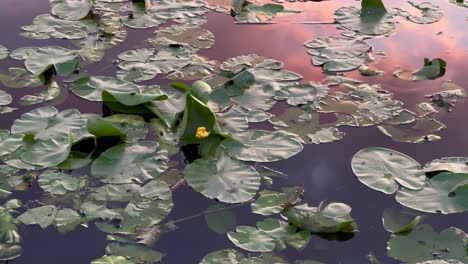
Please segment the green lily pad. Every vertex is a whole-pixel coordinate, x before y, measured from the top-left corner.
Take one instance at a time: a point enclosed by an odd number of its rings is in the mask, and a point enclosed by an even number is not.
[[[208,158],[199,159],[188,165],[185,170],[186,179],[188,184],[197,191],[210,198],[229,203],[234,203],[245,202],[251,199],[255,194],[260,186],[260,177],[254,168],[240,161],[233,159],[222,151],[216,159]]]
[[[91,10],[95,0],[51,0],[50,3],[52,7],[51,12],[54,15],[62,19],[69,20],[79,20],[87,16]]]
[[[21,246],[12,244],[8,244],[0,243],[0,261],[8,261],[13,260],[21,256],[22,252],[22,250]]]
[[[13,67],[8,69],[8,73],[0,73],[0,82],[5,86],[11,88],[19,88],[34,87],[38,87],[43,85],[40,79],[36,76],[32,74],[28,71],[22,68],[17,68]]]
[[[460,173],[443,172],[429,179],[424,187],[419,190],[412,190],[404,188],[398,191],[396,198],[398,202],[405,206],[416,210],[425,212],[446,214],[459,213],[468,211],[468,174]]]
[[[10,104],[13,100],[12,96],[6,92],[2,90],[0,90],[0,107],[3,106]]]
[[[108,149],[99,156],[93,163],[91,167],[91,172],[92,176],[104,182],[118,184],[137,182],[141,183],[159,176],[163,172],[167,169],[167,164],[168,158],[165,151],[158,148],[158,144],[154,142],[138,142],[132,143],[121,144]]]
[[[263,23],[268,21],[272,19],[278,15],[276,14],[283,13],[288,13],[294,12],[299,13],[300,11],[289,10],[285,10],[284,6],[277,4],[269,4],[261,5],[247,1],[243,0],[244,1],[238,1],[238,7],[234,7],[231,10],[231,14],[235,17],[236,22],[241,23]]]
[[[2,45],[0,45],[0,60],[2,60],[6,58],[7,58],[9,53],[7,48]]]
[[[424,64],[422,68],[414,72],[412,72],[405,70],[396,71],[394,74],[397,77],[401,79],[420,81],[421,80],[433,80],[441,77],[445,75],[447,63],[443,59],[438,58],[431,60],[424,58]]]
[[[20,100],[20,104],[23,105],[32,105],[50,101],[55,99],[60,96],[60,88],[57,83],[57,82],[53,81],[52,82],[48,87],[48,89],[40,92],[34,95],[27,95],[23,96]]]
[[[20,243],[21,241],[21,237],[19,233],[18,234],[18,229],[15,222],[15,218],[11,215],[16,211],[12,208],[9,208],[7,203],[2,206],[0,206],[0,240],[5,242],[9,244],[13,244]],[[21,202],[17,200],[18,203],[21,204]]]
[[[237,225],[237,221],[236,216],[231,210],[226,209],[226,207],[222,205],[210,205],[205,211],[205,221],[209,228],[213,231],[218,234],[224,234],[230,231],[234,230]]]
[[[111,77],[99,76],[93,76],[89,77],[83,77],[73,82],[72,88],[72,92],[78,96],[91,101],[102,101],[102,92],[106,91],[111,92],[126,94],[139,94],[140,90],[137,85],[130,82]]]
[[[206,49],[211,47],[214,43],[214,35],[209,31],[205,29],[198,27],[193,27],[186,25],[182,25],[177,24],[170,27],[165,28],[155,31],[157,37],[148,39],[149,42],[157,48],[165,48],[178,45],[185,46],[189,46],[195,49]]]
[[[139,263],[153,263],[158,262],[163,258],[163,254],[157,251],[153,250],[149,247],[144,245],[130,244],[126,245],[117,243],[110,243],[106,248],[106,255],[122,256],[134,262]]]
[[[270,215],[282,212],[285,207],[285,204],[289,202],[288,196],[284,193],[270,192],[261,192],[259,198],[255,202],[251,204],[252,212],[257,214],[266,215]]]
[[[371,45],[364,41],[342,37],[320,37],[305,43],[304,45],[311,50],[307,52],[313,56],[312,63],[316,66],[321,66],[324,70],[333,72],[338,71],[346,71],[358,68],[366,62],[368,54],[371,50]]]
[[[79,181],[72,176],[61,172],[47,171],[39,176],[38,182],[41,188],[45,191],[55,195],[63,195],[70,191],[74,191],[78,190],[79,186]]]
[[[421,225],[413,228],[409,234],[403,235],[393,235],[388,243],[388,255],[391,257],[406,263],[419,263],[430,260],[458,260],[465,264],[468,260],[468,257],[466,253],[466,248],[468,241],[468,235],[460,229],[453,227],[451,227],[440,232],[441,233],[434,231],[430,225]]]
[[[382,148],[366,148],[356,153],[353,158],[351,164],[354,173],[362,183],[373,189],[383,192],[387,194],[392,194],[398,190],[398,183],[405,187],[414,190],[418,190],[424,187],[426,176],[419,163],[408,156],[402,153],[388,149]]]
[[[105,256],[98,259],[93,260],[91,263],[92,264],[134,264],[136,263],[132,261],[127,259],[127,258],[120,256]]]
[[[47,206],[38,207],[29,209],[29,210],[17,217],[17,221],[18,221],[26,225],[36,225],[36,224],[40,226],[44,229],[53,224],[54,221],[57,214],[58,210],[55,206],[51,205],[45,205]]]
[[[384,35],[390,35],[395,29],[395,19],[394,21],[395,12],[388,12],[385,8],[381,0],[377,1],[369,1],[365,0],[361,2],[361,10],[355,7],[350,6],[338,8],[335,12],[335,21],[337,21],[341,27],[365,35],[375,36]]]
[[[325,85],[320,83],[308,82],[307,83],[296,85],[292,85],[284,88],[276,92],[275,99],[278,100],[286,100],[288,104],[293,106],[302,105],[309,103],[317,102],[324,98],[324,97],[328,95],[329,88]]]
[[[426,118],[416,118],[413,122],[406,124],[399,124],[395,125],[389,124],[382,124],[377,127],[382,133],[392,138],[392,140],[399,142],[419,143],[436,140],[441,138],[433,134],[447,127],[445,125],[434,119],[425,117]]]
[[[442,172],[445,171],[455,173],[464,173],[468,174],[468,158],[464,157],[444,157],[446,158],[437,159],[432,161],[424,166],[424,169],[426,173]]]
[[[235,264],[245,258],[243,254],[233,249],[226,249],[222,250],[219,250],[208,254],[201,260],[200,264],[216,264],[220,263],[231,264]]]
[[[235,232],[229,232],[228,237],[235,245],[245,250],[253,252],[270,252],[275,248],[275,244],[274,239],[264,232],[255,228],[246,226],[238,226]]]
[[[414,226],[418,224],[421,218],[420,216],[416,216],[407,212],[398,210],[394,208],[388,208],[384,210],[382,219],[384,228],[388,231],[392,233],[403,233],[411,230]]]
[[[59,75],[64,76],[68,75],[74,72],[78,65],[76,59],[78,55],[76,51],[71,50],[56,46],[50,46],[48,47],[43,47],[38,49],[33,53],[28,56],[25,61],[25,66],[29,71],[37,76],[41,76],[47,71],[52,68],[56,71]]]
[[[351,207],[342,203],[331,203],[324,206],[322,204],[317,207],[310,207],[306,204],[292,207],[286,211],[286,215],[290,223],[299,228],[314,233],[326,233],[349,232],[355,232],[356,230],[355,222],[350,215]]]
[[[47,39],[51,38],[68,39],[79,39],[87,37],[88,34],[99,32],[99,28],[95,21],[89,19],[85,19],[77,21],[72,21],[60,19],[48,14],[43,14],[45,15],[40,15],[35,18],[32,25],[24,26],[20,28],[26,32],[20,33],[21,37],[22,36],[35,39]]]
[[[409,4],[415,8],[420,10],[421,12],[421,16],[419,16],[413,15],[406,11],[400,9],[399,11],[399,15],[400,15],[411,21],[415,23],[422,24],[429,24],[434,23],[438,21],[443,17],[443,13],[440,7],[436,5],[429,2],[423,2],[419,4],[417,4],[411,1],[408,1]]]
[[[97,137],[114,136],[120,136],[123,141],[128,142],[134,142],[145,138],[148,132],[148,130],[145,124],[145,120],[141,116],[133,115],[119,114],[114,115],[103,118],[99,116],[88,117],[87,128],[89,132]]]
[[[271,162],[289,158],[297,154],[303,150],[302,144],[287,134],[280,132],[273,132],[258,130],[252,130],[234,135],[234,139],[225,139],[220,146],[231,156],[239,160],[246,161],[267,162]]]

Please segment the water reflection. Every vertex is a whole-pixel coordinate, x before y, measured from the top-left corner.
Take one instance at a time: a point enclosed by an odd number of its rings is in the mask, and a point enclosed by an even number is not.
[[[358,221],[360,232],[345,242],[329,241],[314,235],[307,248],[300,252],[289,248],[282,254],[291,259],[316,259],[328,263],[367,263],[366,255],[372,252],[386,263],[398,263],[386,257],[386,243],[390,235],[382,228],[381,217],[383,210],[388,207],[401,207],[392,196],[373,191],[360,183],[353,174],[349,165],[352,155],[362,148],[376,146],[392,148],[410,155],[422,163],[445,156],[468,156],[468,142],[466,138],[468,104],[459,103],[450,115],[442,110],[439,119],[449,127],[441,132],[443,140],[426,144],[395,143],[374,128],[346,128],[347,135],[343,141],[320,145],[308,145],[301,154],[287,161],[271,164],[274,168],[289,174],[288,181],[278,181],[279,185],[304,185],[306,202],[315,207],[322,200],[345,202],[353,207],[352,215]],[[441,21],[428,25],[417,25],[400,19],[395,34],[389,37],[370,40],[376,51],[384,51],[385,55],[375,55],[376,60],[371,64],[387,73],[381,77],[362,77],[357,72],[346,73],[347,76],[362,79],[370,83],[381,83],[384,88],[396,93],[395,97],[409,105],[424,101],[423,95],[438,91],[443,80],[451,80],[463,87],[468,87],[468,77],[465,72],[468,67],[468,27],[466,19],[467,9],[457,7],[444,0],[435,1],[443,8],[445,16]],[[325,78],[321,68],[312,66],[303,43],[319,36],[340,35],[335,25],[301,24],[297,22],[332,21],[334,10],[343,4],[358,5],[358,1],[326,1],[287,4],[288,8],[305,10],[300,14],[276,18],[277,24],[261,25],[235,25],[232,18],[226,14],[212,13],[208,15],[208,23],[204,27],[214,32],[216,41],[212,49],[200,52],[205,56],[222,61],[231,57],[252,53],[272,57],[283,62],[286,69],[303,75],[305,80],[319,81]],[[103,234],[92,227],[88,230],[80,229],[66,235],[61,235],[51,230],[43,231],[35,228],[25,231],[24,255],[13,263],[85,263],[104,254],[105,243]],[[203,217],[179,224],[179,229],[163,236],[155,248],[167,254],[162,263],[195,263],[208,253],[233,246],[225,236],[216,235],[205,225]],[[70,42],[63,40],[33,40],[18,36],[19,27],[30,23],[35,16],[49,11],[48,0],[25,1],[19,4],[18,0],[1,0],[0,5],[0,27],[3,33],[0,42],[11,50],[19,47],[36,45],[40,46],[53,45],[75,48]],[[448,62],[447,72],[443,78],[433,81],[410,82],[396,78],[391,74],[398,69],[417,69],[422,66],[424,57],[433,58],[440,57]],[[205,210],[208,204],[215,203],[192,191],[187,187],[182,187],[174,195],[175,208],[168,219],[179,219]],[[129,49],[145,46],[144,39],[152,35],[152,30],[129,30],[128,42],[108,51],[106,60],[86,68],[90,74],[109,64],[116,54]],[[422,214],[436,229],[442,229],[452,225],[467,230],[466,214],[445,216]],[[102,104],[80,100],[71,94],[67,101],[57,108],[62,109],[77,107],[83,112],[101,112]],[[251,215],[249,206],[234,209],[240,225],[254,225],[260,217]],[[0,128],[9,128],[17,113],[1,115]],[[25,94],[35,93],[38,89],[14,90],[2,88],[14,94],[15,101]],[[388,1],[388,7],[409,7],[404,0]],[[9,60],[0,62],[0,69],[4,70],[17,62]],[[115,67],[111,67],[101,75],[113,74]],[[29,111],[34,107],[25,107],[23,111]],[[163,84],[158,78],[153,83]]]

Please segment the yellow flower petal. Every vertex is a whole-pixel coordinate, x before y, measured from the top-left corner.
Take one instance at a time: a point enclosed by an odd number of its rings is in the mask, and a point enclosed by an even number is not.
[[[198,139],[200,139],[207,138],[210,134],[211,132],[206,131],[206,128],[204,127],[198,127],[196,131],[195,137]]]

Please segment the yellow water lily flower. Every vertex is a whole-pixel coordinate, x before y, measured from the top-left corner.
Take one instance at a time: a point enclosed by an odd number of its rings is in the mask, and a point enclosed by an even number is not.
[[[210,134],[212,132],[208,132],[205,127],[198,127],[196,131],[195,137],[198,139],[200,139],[207,138]]]

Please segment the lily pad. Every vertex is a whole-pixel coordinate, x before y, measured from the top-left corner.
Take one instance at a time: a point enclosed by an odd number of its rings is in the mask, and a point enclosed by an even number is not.
[[[117,243],[110,243],[106,248],[106,255],[122,256],[136,263],[153,263],[158,262],[162,259],[163,255],[162,253],[156,251],[151,249],[151,248],[144,245],[130,244],[126,245]]]
[[[243,161],[270,162],[276,161],[289,158],[297,154],[303,150],[303,147],[301,143],[287,134],[280,132],[272,132],[260,130],[252,130],[234,135],[234,139],[227,139],[222,142],[221,146],[230,156]]]
[[[38,182],[41,188],[45,191],[55,195],[63,195],[70,191],[74,191],[78,190],[79,186],[79,181],[72,176],[61,172],[47,171],[39,176]]]
[[[120,256],[107,256],[97,259],[94,260],[90,263],[93,264],[134,264],[136,263],[132,261],[127,259],[127,258]]]
[[[141,116],[135,115],[117,114],[103,118],[99,116],[92,117],[88,117],[87,128],[89,132],[97,137],[114,136],[119,136],[123,141],[128,142],[134,142],[145,138],[148,132],[148,130],[145,124],[145,120]]]
[[[0,261],[8,261],[13,260],[21,256],[22,252],[22,250],[21,246],[12,244],[8,244],[0,243]]]
[[[419,4],[417,4],[411,1],[408,1],[409,4],[415,8],[419,9],[421,12],[421,16],[417,16],[413,15],[406,11],[400,9],[398,14],[404,17],[410,21],[420,24],[429,24],[434,23],[438,21],[443,17],[443,13],[440,7],[432,3],[428,2],[423,2]]]
[[[168,158],[165,151],[158,148],[158,144],[154,142],[138,142],[132,143],[121,144],[108,149],[99,156],[93,163],[91,167],[91,172],[92,176],[104,182],[118,184],[137,182],[141,183],[159,176],[163,172],[167,169],[167,164]]]
[[[54,15],[62,19],[69,20],[79,20],[87,16],[91,10],[95,0],[51,0],[50,3],[52,7],[51,12]]]
[[[447,171],[447,172],[458,173],[464,173],[468,174],[468,158],[464,157],[444,157],[446,158],[437,159],[432,161],[424,166],[424,169],[426,173],[435,173]]]
[[[21,241],[21,237],[19,233],[18,234],[18,229],[15,222],[15,218],[11,215],[15,212],[14,208],[9,208],[7,203],[6,205],[0,206],[0,240],[10,244],[14,244],[22,242]]]
[[[9,105],[13,100],[11,95],[6,92],[2,90],[0,90],[0,107],[2,106]]]
[[[55,99],[60,96],[60,88],[57,83],[57,82],[53,81],[52,82],[48,87],[48,89],[40,92],[34,95],[27,95],[23,96],[20,100],[20,104],[23,105],[32,105],[50,101]]]
[[[408,235],[393,235],[388,243],[388,255],[391,257],[406,263],[419,263],[430,260],[458,260],[465,264],[468,260],[466,252],[466,248],[468,241],[468,237],[466,233],[459,229],[454,227],[451,227],[440,232],[441,233],[434,231],[430,225],[421,225],[415,227]]]
[[[420,69],[416,71],[411,73],[410,71],[404,70],[397,71],[393,74],[397,77],[401,79],[420,81],[421,80],[433,80],[441,77],[445,75],[447,63],[443,59],[438,58],[431,60],[425,57],[424,62],[424,66]]]
[[[366,63],[368,54],[371,50],[371,45],[364,41],[342,37],[320,37],[305,43],[304,45],[311,50],[307,52],[313,56],[312,63],[316,66],[321,66],[326,71],[331,71],[331,72],[352,70],[357,68]]]
[[[18,221],[26,225],[34,225],[36,224],[40,226],[44,229],[53,224],[54,221],[58,211],[56,207],[52,205],[45,205],[47,206],[38,207],[29,209],[29,210],[17,217],[17,221]]]
[[[432,213],[450,214],[468,211],[468,174],[460,173],[443,172],[429,179],[424,187],[419,190],[412,190],[404,188],[398,191],[396,198],[399,203],[410,208],[420,211]]]
[[[43,47],[38,49],[33,53],[28,56],[25,61],[25,65],[28,70],[37,76],[41,76],[47,71],[52,68],[60,75],[63,76],[69,75],[76,70],[78,63],[75,59],[76,59],[78,55],[76,51],[71,50],[56,46],[50,46],[48,47]]]
[[[383,192],[387,194],[392,194],[398,190],[398,183],[412,190],[418,190],[424,187],[426,176],[420,164],[416,161],[402,153],[393,150],[382,148],[366,148],[356,153],[353,157],[351,164],[354,173],[362,183],[373,189]]]
[[[309,82],[302,84],[296,85],[292,85],[284,88],[276,92],[275,99],[278,100],[286,100],[287,103],[292,106],[303,105],[307,103],[311,103],[318,102],[326,96],[328,95],[329,88],[327,86],[320,83]]]
[[[235,232],[229,232],[228,237],[235,245],[245,250],[253,252],[270,252],[275,248],[275,244],[274,239],[264,232],[255,228],[246,226],[238,226]]]
[[[231,14],[235,17],[236,22],[241,23],[263,23],[268,21],[274,18],[277,14],[281,13],[285,13],[289,12],[290,13],[295,12],[297,13],[301,11],[287,10],[281,5],[277,4],[269,4],[261,5],[247,1],[242,0],[237,4],[237,8],[235,7],[231,10]]]
[[[229,203],[234,203],[245,202],[251,199],[257,191],[260,185],[260,178],[257,172],[250,166],[240,161],[233,159],[223,152],[215,159],[207,158],[199,159],[188,165],[185,171],[187,182],[190,186],[207,197]]]
[[[225,206],[221,205],[210,205],[205,211],[205,219],[206,223],[211,230],[218,234],[224,234],[230,231],[234,230],[237,225],[237,221],[236,216],[231,210],[228,210]]]
[[[19,88],[34,87],[38,87],[43,85],[39,77],[32,74],[25,69],[12,67],[8,69],[8,73],[0,73],[0,82],[5,86],[11,88]]]
[[[2,45],[0,45],[0,60],[2,60],[6,58],[7,58],[9,53],[7,48]]]
[[[411,230],[414,226],[418,224],[421,218],[420,216],[416,216],[407,212],[398,210],[394,208],[388,208],[384,210],[382,219],[384,227],[386,230],[392,233],[403,233]]]

